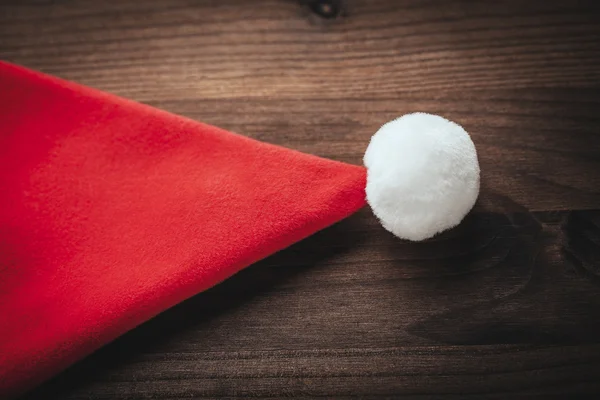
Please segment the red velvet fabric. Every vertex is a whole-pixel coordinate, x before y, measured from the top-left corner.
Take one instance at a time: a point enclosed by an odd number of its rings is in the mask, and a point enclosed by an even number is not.
[[[353,213],[364,205],[365,169],[260,142],[96,90],[6,63],[0,63],[0,397],[10,397],[29,389],[137,325],[181,301],[216,284],[245,267]]]

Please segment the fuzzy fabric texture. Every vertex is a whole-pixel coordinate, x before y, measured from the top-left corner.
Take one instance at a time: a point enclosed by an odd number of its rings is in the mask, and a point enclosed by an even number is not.
[[[0,399],[24,392],[160,312],[216,284],[245,267],[355,212],[365,204],[366,169],[270,145],[111,95],[7,63],[0,64]]]
[[[438,233],[457,225],[472,208],[478,196],[480,183],[480,171],[475,147],[467,132],[460,125],[435,115],[420,113],[405,115],[382,126],[372,138],[364,157],[364,163],[368,171],[366,192],[369,205],[384,227],[398,237],[415,241],[431,238]]]

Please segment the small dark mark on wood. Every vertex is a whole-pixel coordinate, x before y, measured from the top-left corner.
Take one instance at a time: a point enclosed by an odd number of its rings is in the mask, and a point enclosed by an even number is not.
[[[341,0],[306,0],[306,5],[313,13],[323,18],[328,19],[332,19],[336,18],[342,14],[344,10],[344,2]]]

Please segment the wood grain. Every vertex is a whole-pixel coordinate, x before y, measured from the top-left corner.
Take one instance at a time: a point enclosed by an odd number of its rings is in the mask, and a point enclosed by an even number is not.
[[[410,111],[439,113],[462,124],[474,137],[482,168],[482,195],[475,209],[461,226],[430,241],[416,244],[398,241],[385,232],[366,208],[347,220],[253,266],[220,285],[181,304],[132,331],[33,392],[28,399],[168,399],[198,397],[311,397],[505,398],[509,395],[566,395],[600,393],[600,111],[600,11],[597,1],[346,0],[337,14],[324,19],[306,2],[283,0],[149,0],[142,2],[130,0],[0,0],[0,57],[269,142],[358,165],[370,136],[383,122]]]

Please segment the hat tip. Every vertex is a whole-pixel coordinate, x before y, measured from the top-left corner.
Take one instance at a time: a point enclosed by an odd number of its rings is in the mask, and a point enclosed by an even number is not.
[[[468,133],[459,125],[440,116],[423,113],[408,114],[384,124],[373,136],[365,153],[364,162],[367,169],[366,197],[369,205],[384,227],[399,238],[417,241],[428,239],[443,231],[458,225],[475,204],[479,193],[480,183],[480,170],[475,146]]]

